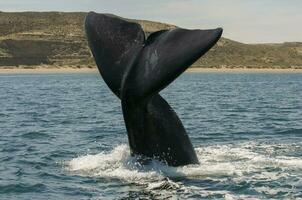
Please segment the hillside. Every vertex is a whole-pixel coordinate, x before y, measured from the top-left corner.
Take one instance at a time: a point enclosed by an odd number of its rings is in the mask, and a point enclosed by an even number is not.
[[[86,13],[38,12],[8,13],[4,12],[0,12],[0,68],[12,68],[16,67],[29,68],[34,68],[37,66],[59,67],[63,66],[84,67],[94,67],[95,65],[87,44],[83,28],[83,23]],[[221,38],[217,45],[201,59],[194,64],[194,67],[245,67],[268,68],[302,68],[302,43],[262,44],[245,44],[230,40],[225,38]],[[140,23],[147,35],[156,30],[173,28],[176,26],[161,23],[143,20],[133,20]]]

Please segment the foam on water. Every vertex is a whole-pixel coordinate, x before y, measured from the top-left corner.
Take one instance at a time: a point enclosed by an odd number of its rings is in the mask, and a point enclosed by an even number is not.
[[[102,152],[98,154],[94,155],[88,155],[76,158],[70,161],[68,166],[70,171],[78,171],[80,174],[85,175],[97,176],[109,178],[118,178],[127,181],[138,181],[141,179],[147,179],[145,178],[151,179],[159,175],[154,171],[142,171],[143,167],[137,161],[135,157],[131,157],[129,153],[129,149],[126,144],[118,146],[110,152],[106,153],[107,152]]]
[[[182,190],[182,194],[187,193],[197,193],[204,197],[209,195],[220,194],[227,199],[244,199],[253,198],[253,196],[240,195],[236,197],[224,189],[219,191],[207,191],[207,186],[200,184],[197,186],[183,183],[181,180],[207,181],[217,185],[232,184],[236,187],[243,184],[250,189],[259,193],[271,195],[285,192],[292,193],[302,181],[302,158],[286,156],[292,148],[295,152],[297,147],[302,147],[301,143],[293,144],[264,144],[253,142],[247,142],[239,145],[225,144],[206,146],[195,148],[200,162],[200,165],[191,165],[180,167],[169,167],[157,161],[153,161],[147,165],[142,165],[137,162],[137,158],[130,156],[128,146],[124,144],[116,147],[110,152],[102,152],[98,154],[81,156],[73,159],[67,163],[68,168],[71,172],[86,176],[92,176],[110,178],[116,178],[123,181],[146,186],[147,189],[152,190]],[[271,181],[277,181],[283,179],[289,179],[288,184],[285,189],[281,187],[276,188],[269,185]],[[296,178],[290,182],[292,177]],[[280,152],[275,156],[276,151]],[[258,184],[260,181],[265,184]],[[282,151],[284,155],[280,154]],[[268,186],[263,185],[268,184]]]

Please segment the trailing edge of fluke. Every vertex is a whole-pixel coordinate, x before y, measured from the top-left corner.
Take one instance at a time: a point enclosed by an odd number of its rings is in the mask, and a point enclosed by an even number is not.
[[[89,45],[101,75],[108,86],[112,91],[121,101],[124,119],[127,131],[131,154],[160,160],[172,166],[178,166],[198,163],[198,159],[188,136],[180,120],[173,109],[169,105],[158,93],[167,86],[188,68],[192,64],[203,55],[218,41],[221,36],[222,32],[221,28],[210,30],[192,30],[177,28],[170,30],[160,30],[149,35],[146,40],[144,32],[139,24],[127,21],[122,18],[112,15],[91,12],[86,16],[85,23],[85,29]]]

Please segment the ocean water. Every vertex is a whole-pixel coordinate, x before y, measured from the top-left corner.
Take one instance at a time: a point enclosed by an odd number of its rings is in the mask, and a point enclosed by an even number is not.
[[[136,158],[130,157],[126,134],[119,100],[111,93],[98,74],[22,74],[0,75],[0,200],[13,199],[53,199],[57,200],[66,199],[236,199],[302,199],[302,74],[246,73],[242,74],[210,73],[185,73],[161,93],[176,111],[183,122],[200,160],[200,164],[181,167],[167,167],[156,161],[144,166],[136,162]]]

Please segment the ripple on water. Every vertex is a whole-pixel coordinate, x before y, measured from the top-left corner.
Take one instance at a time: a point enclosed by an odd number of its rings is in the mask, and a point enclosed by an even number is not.
[[[137,162],[138,158],[130,157],[127,145],[119,145],[128,142],[120,102],[101,79],[99,74],[55,74],[0,75],[0,106],[0,140],[0,199],[140,199],[286,199],[302,199],[301,161],[302,155],[302,118],[301,99],[302,89],[301,74],[234,74],[212,73],[186,73],[160,93],[164,97],[178,114],[188,132],[200,160],[200,164],[182,167],[167,167],[154,160],[144,167]]]
[[[51,136],[43,131],[28,131],[30,132],[23,133],[22,136],[23,138],[28,139],[34,139],[38,140],[51,138]]]
[[[46,189],[46,185],[40,183],[34,184],[23,183],[20,183],[16,184],[12,184],[4,185],[0,185],[0,194],[19,193],[25,193],[40,192],[44,191]]]

